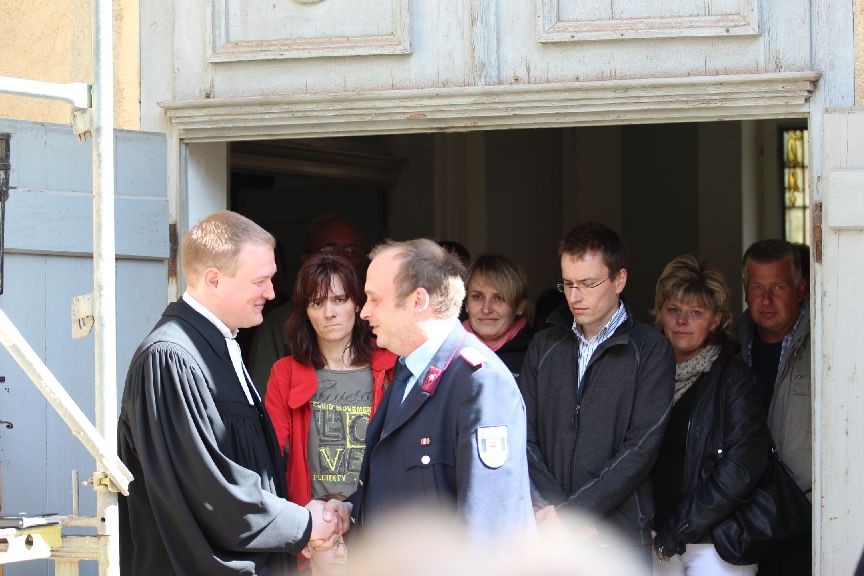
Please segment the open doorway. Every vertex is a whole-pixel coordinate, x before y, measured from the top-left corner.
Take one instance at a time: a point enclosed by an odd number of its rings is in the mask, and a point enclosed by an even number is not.
[[[722,269],[732,286],[740,286],[740,259],[744,249],[756,238],[784,236],[784,129],[805,127],[800,120],[768,120],[516,130],[233,143],[230,149],[231,184],[230,206],[271,230],[285,250],[287,290],[299,264],[300,241],[309,221],[322,214],[340,212],[355,220],[367,249],[387,237],[399,239],[422,236],[460,241],[475,256],[483,252],[501,252],[525,266],[532,300],[559,280],[555,250],[559,237],[576,222],[600,221],[620,230],[631,247],[631,270],[624,296],[636,316],[647,321],[656,280],[665,263],[681,253],[697,252]],[[733,293],[733,309],[742,309],[740,288]]]

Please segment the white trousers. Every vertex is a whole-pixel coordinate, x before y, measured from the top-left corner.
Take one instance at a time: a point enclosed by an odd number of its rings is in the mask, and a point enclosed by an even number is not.
[[[653,565],[653,576],[755,576],[758,568],[757,564],[742,566],[733,565],[726,562],[719,556],[712,543],[688,544],[683,555],[677,555],[662,563],[654,554]]]

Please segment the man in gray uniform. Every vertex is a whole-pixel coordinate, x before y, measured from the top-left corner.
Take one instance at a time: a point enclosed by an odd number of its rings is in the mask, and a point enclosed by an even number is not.
[[[457,318],[465,294],[462,263],[430,239],[384,244],[373,251],[365,287],[367,299],[360,316],[369,321],[379,345],[402,357],[393,380],[368,428],[358,491],[350,498],[354,506],[352,517],[364,530],[384,515],[411,506],[433,506],[437,511],[450,512],[463,521],[472,536],[485,540],[524,536],[534,531],[526,457],[524,404],[511,373],[495,354],[462,327]]]

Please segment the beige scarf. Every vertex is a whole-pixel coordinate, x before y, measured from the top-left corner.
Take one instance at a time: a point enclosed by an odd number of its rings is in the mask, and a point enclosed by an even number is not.
[[[695,356],[683,362],[676,365],[675,387],[674,391],[673,404],[678,401],[703,373],[709,372],[713,363],[719,355],[720,350],[720,346],[716,345],[703,346]]]

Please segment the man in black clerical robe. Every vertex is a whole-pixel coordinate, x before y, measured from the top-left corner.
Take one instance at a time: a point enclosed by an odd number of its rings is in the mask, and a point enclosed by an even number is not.
[[[324,547],[336,537],[340,527],[334,507],[316,501],[302,508],[284,499],[284,465],[270,421],[242,363],[234,337],[238,329],[260,323],[264,301],[274,298],[270,279],[275,271],[272,236],[246,218],[232,212],[220,212],[206,218],[183,237],[183,259],[188,288],[180,300],[169,305],[160,321],[136,351],[127,374],[118,431],[119,455],[134,475],[128,497],[119,499],[121,572],[124,576],[217,575],[254,574],[269,576],[284,574],[310,539]]]

